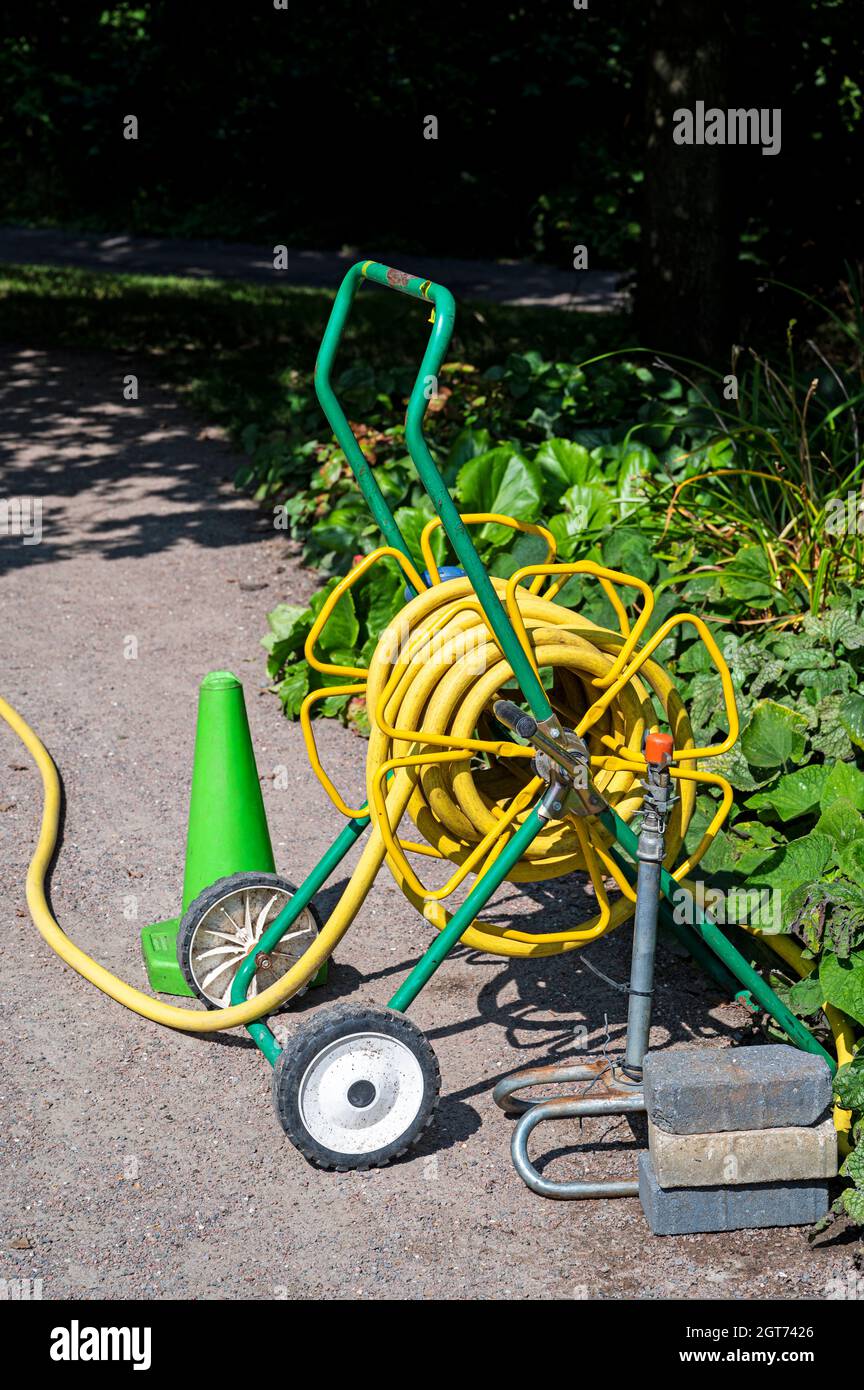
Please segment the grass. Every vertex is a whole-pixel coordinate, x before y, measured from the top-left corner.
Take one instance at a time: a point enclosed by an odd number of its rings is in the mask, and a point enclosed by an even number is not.
[[[210,420],[225,427],[238,444],[244,428],[254,422],[264,431],[279,423],[288,375],[296,372],[298,385],[308,387],[333,296],[329,291],[243,282],[120,274],[37,266],[1,265],[0,270],[0,335],[5,342],[43,348],[58,347],[109,351],[156,360],[163,379],[184,394]],[[581,315],[552,309],[479,304],[461,304],[450,359],[469,361],[482,368],[530,345],[548,358],[578,358],[619,345],[627,322],[620,316]],[[348,325],[340,357],[340,365],[367,363],[375,367],[419,365],[429,326],[420,308],[371,289],[361,291]]]

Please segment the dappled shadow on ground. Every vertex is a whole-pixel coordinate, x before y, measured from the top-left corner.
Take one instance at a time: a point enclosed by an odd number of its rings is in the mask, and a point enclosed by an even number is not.
[[[179,399],[153,383],[152,368],[121,357],[6,347],[0,354],[0,467],[9,517],[0,517],[0,572],[69,558],[92,550],[108,560],[167,552],[183,541],[211,548],[257,540],[271,526],[233,489],[232,480],[240,459],[195,422]],[[37,543],[26,542],[14,508],[22,503],[27,517],[32,500],[41,503],[41,537]],[[125,377],[138,375],[138,400],[124,400]]]
[[[584,1060],[586,1055],[621,1054],[625,1043],[632,926],[631,922],[580,949],[554,956],[523,959],[494,957],[458,945],[425,988],[446,995],[452,986],[448,972],[456,963],[476,974],[476,988],[458,983],[458,995],[468,1005],[460,1021],[427,1029],[430,1040],[470,1034],[487,1024],[502,1030],[511,1059],[497,1075],[486,1075],[455,1097],[465,1099],[485,1092],[520,1066],[519,1054],[528,1054],[523,1065]],[[682,1043],[737,1042],[753,1028],[743,1011],[717,1018],[717,1004],[725,1003],[717,989],[675,942],[661,933],[657,953],[652,1044],[655,1049]],[[596,901],[585,893],[585,875],[575,874],[543,883],[503,885],[482,915],[485,921],[541,934],[583,921],[596,910]],[[381,984],[381,1003],[403,982],[418,958],[405,952],[377,971],[360,973],[350,965],[336,964],[326,993],[328,1001],[347,1000],[362,986]],[[326,910],[332,910],[344,885],[340,882],[328,894]],[[312,1008],[322,997],[316,990],[306,995],[299,1007]],[[588,960],[609,978],[604,980],[588,967]]]

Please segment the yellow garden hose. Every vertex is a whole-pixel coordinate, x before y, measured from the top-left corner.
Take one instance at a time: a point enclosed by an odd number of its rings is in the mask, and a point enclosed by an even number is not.
[[[420,772],[400,767],[390,782],[384,803],[373,798],[371,835],[337,907],[305,955],[273,985],[246,1002],[217,1011],[200,1011],[167,1004],[120,980],[67,937],[47,906],[45,880],[57,839],[61,788],[54,763],[38,736],[9,704],[0,698],[0,714],[24,744],[39,769],[45,795],[38,843],[27,872],[26,897],[33,921],[48,944],[72,969],[125,1007],[164,1026],[204,1034],[247,1025],[275,1010],[313,978],[350,926],[386,858],[403,891],[431,924],[441,929],[450,918],[440,901],[406,876],[403,844],[463,864],[487,831],[498,833],[506,817],[502,807],[516,795],[525,809],[538,782],[528,768],[524,749],[479,771],[471,770],[463,749],[493,687],[510,676],[491,642],[465,580],[422,591],[402,612],[381,639],[369,673],[369,703],[381,693],[388,719],[412,725],[422,714],[423,740],[442,742],[456,754],[449,765],[430,765]],[[570,930],[545,936],[476,923],[463,938],[473,948],[513,956],[547,955],[572,948],[621,923],[632,914],[633,891],[609,857],[606,831],[592,845],[584,826],[565,821],[544,830],[512,877],[531,882],[587,867],[601,908],[595,919]],[[641,801],[638,757],[643,733],[654,721],[648,693],[652,689],[663,705],[679,749],[693,747],[689,721],[666,673],[653,661],[644,661],[640,674],[612,698],[590,734],[598,756],[597,784],[622,817],[631,818]],[[519,602],[537,662],[553,667],[560,679],[559,701],[566,723],[583,722],[597,695],[591,682],[603,679],[613,667],[623,639],[528,591],[520,591]],[[368,745],[367,784],[380,790],[380,772],[390,758],[409,755],[417,740],[394,740],[376,728]],[[695,798],[695,787],[686,783],[669,829],[669,861],[678,855]],[[430,843],[425,847],[395,840],[390,826],[397,826],[407,808]],[[623,897],[610,908],[602,880],[610,872],[620,881]],[[454,661],[454,643],[462,641],[468,656]],[[478,682],[476,661],[488,667]],[[431,650],[424,649],[429,636],[437,637]],[[399,642],[406,631],[409,640],[399,652]],[[500,739],[484,743],[498,749]]]
[[[197,1033],[210,1033],[247,1024],[274,1010],[316,974],[355,915],[350,910],[350,885],[332,918],[300,961],[275,984],[244,1004],[217,1011],[200,1011],[168,1005],[127,984],[90,957],[65,934],[48,907],[45,895],[45,880],[57,840],[60,805],[60,785],[56,767],[38,736],[7,702],[0,697],[0,716],[12,728],[33,758],[42,779],[44,801],[38,841],[26,876],[26,899],[34,923],[46,942],[66,964],[112,999],[144,1017],[170,1028]]]
[[[328,595],[306,644],[309,663],[329,676],[343,676],[349,683],[312,692],[300,715],[311,764],[337,807],[348,816],[363,809],[348,806],[320,766],[310,714],[317,700],[340,691],[365,694],[371,725],[365,786],[374,837],[395,880],[412,905],[438,930],[451,919],[442,902],[473,872],[482,874],[540,796],[544,784],[531,768],[532,750],[508,740],[490,718],[493,701],[512,676],[467,579],[455,579],[423,589],[414,569],[405,563],[406,576],[419,591],[381,635],[369,669],[336,666],[317,657],[316,642],[342,596],[375,559],[370,555]],[[621,819],[629,822],[642,805],[643,737],[657,726],[659,708],[675,739],[679,796],[667,833],[667,866],[677,860],[694,807],[697,781],[714,780],[711,774],[690,771],[686,761],[695,751],[689,719],[668,675],[645,648],[636,655],[636,643],[652,609],[653,595],[642,582],[584,561],[579,565],[543,565],[504,581],[492,579],[536,668],[550,672],[550,700],[562,724],[587,740],[595,785]],[[513,882],[537,882],[581,870],[589,876],[600,910],[588,921],[559,932],[534,933],[477,921],[461,938],[472,949],[505,956],[546,956],[572,950],[625,922],[633,913],[634,890],[611,855],[612,835],[598,822],[569,816],[543,829],[509,876]],[[645,603],[633,630],[620,603],[621,632],[606,630],[533,590],[549,576],[558,588],[570,572],[596,575],[614,593],[613,582],[640,588]],[[441,887],[425,886],[409,859],[409,854],[447,860],[457,868]],[[732,741],[737,733],[737,714],[726,667],[715,647],[713,653],[723,684]],[[729,808],[725,795],[717,815],[685,871],[697,863]],[[421,839],[405,839],[400,826],[407,813]],[[622,896],[610,905],[604,882],[611,876]],[[520,576],[533,577],[539,571],[530,588],[519,587]]]

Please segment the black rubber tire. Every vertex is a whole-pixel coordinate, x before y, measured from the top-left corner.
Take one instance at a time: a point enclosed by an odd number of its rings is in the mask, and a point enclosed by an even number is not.
[[[259,886],[280,888],[292,896],[297,890],[297,886],[289,880],[279,875],[268,873],[242,872],[219,879],[200,893],[191,903],[182,918],[179,926],[176,945],[178,961],[186,983],[200,1001],[209,1009],[216,1009],[220,1006],[207,998],[200,989],[194,978],[190,962],[191,947],[195,931],[202,917],[210,907],[228,892],[242,888]],[[322,926],[321,916],[311,902],[308,908],[320,933]],[[290,998],[280,1008],[287,1008],[290,1003]]]
[[[275,1065],[272,1078],[272,1097],[275,1110],[284,1131],[292,1143],[311,1165],[323,1169],[341,1171],[361,1171],[386,1165],[403,1155],[416,1143],[431,1124],[439,1099],[441,1080],[437,1058],[425,1034],[404,1015],[389,1009],[362,1005],[340,1004],[321,1011],[290,1038]],[[383,1033],[396,1039],[410,1049],[419,1064],[423,1080],[423,1097],[412,1121],[394,1141],[380,1149],[363,1154],[342,1153],[323,1146],[308,1130],[301,1114],[299,1096],[301,1082],[308,1068],[320,1052],[340,1038],[357,1032]]]

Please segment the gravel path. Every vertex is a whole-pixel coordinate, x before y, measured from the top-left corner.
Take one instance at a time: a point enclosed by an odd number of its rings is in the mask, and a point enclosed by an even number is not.
[[[369,251],[362,248],[347,248],[335,253],[290,248],[286,269],[274,271],[272,246],[215,241],[168,239],[0,226],[0,262],[71,266],[93,270],[199,278],[212,277],[335,289],[351,264]],[[620,286],[621,273],[607,270],[566,271],[536,263],[508,261],[491,262],[442,257],[419,257],[374,247],[371,252],[386,264],[418,271],[453,290],[460,298],[537,307],[552,307],[583,312],[618,312],[628,307],[628,294]]]
[[[574,959],[515,964],[462,952],[446,963],[411,1012],[436,1046],[445,1084],[439,1119],[411,1159],[367,1176],[323,1174],[309,1167],[282,1137],[269,1103],[269,1069],[243,1033],[203,1040],[161,1029],[114,1005],[61,965],[40,940],[24,907],[23,881],[42,803],[36,772],[4,725],[0,730],[0,817],[2,888],[2,1263],[0,1278],[41,1278],[44,1297],[253,1298],[820,1297],[852,1267],[851,1246],[810,1249],[799,1230],[657,1240],[649,1235],[637,1201],[550,1204],[529,1194],[510,1167],[509,1124],[489,1099],[495,1080],[518,1067],[575,1052],[582,1028],[593,1043],[621,1041],[624,1001]],[[305,764],[298,728],[283,721],[273,698],[261,692],[263,614],[277,599],[305,599],[314,582],[230,482],[237,460],[143,370],[139,402],[122,401],[125,361],[9,348],[2,354],[2,457],[11,494],[43,498],[43,539],[38,546],[0,537],[0,608],[5,636],[3,692],[42,735],[62,771],[67,802],[64,838],[51,885],[55,914],[74,939],[129,982],[146,986],[136,937],[142,924],[174,914],[179,904],[197,685],[207,669],[229,667],[243,679],[277,860],[289,877],[308,872],[341,824]],[[427,928],[382,876],[344,943],[327,989],[309,993],[279,1023],[283,1031],[335,997],[384,1002],[428,942]],[[654,1046],[734,1041],[747,1020],[663,947]],[[552,1174],[630,1174],[642,1133],[621,1120],[546,1128]],[[501,890],[496,912],[562,922],[591,909],[580,880],[525,894]],[[359,788],[366,745],[330,722],[321,729],[321,745],[341,784]],[[592,947],[592,959],[615,979],[627,977],[627,930]],[[288,790],[273,773],[288,766]]]

